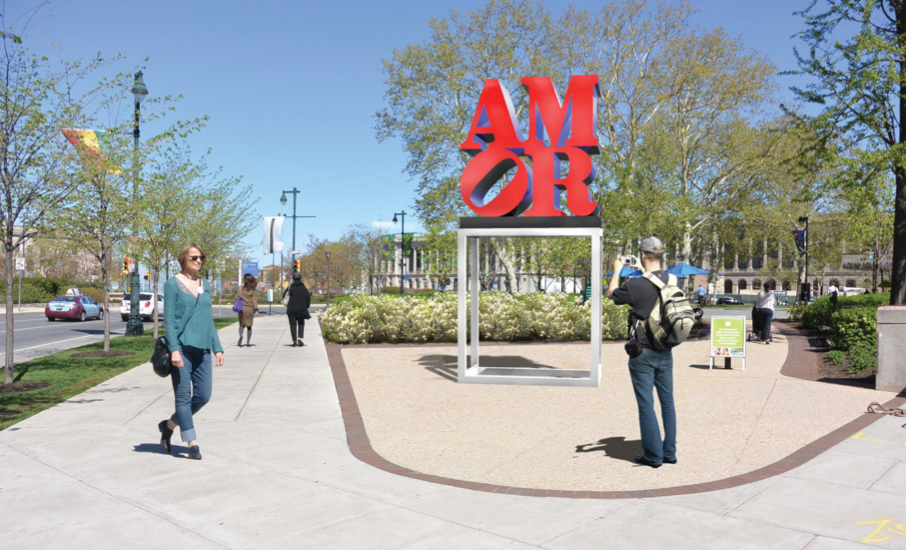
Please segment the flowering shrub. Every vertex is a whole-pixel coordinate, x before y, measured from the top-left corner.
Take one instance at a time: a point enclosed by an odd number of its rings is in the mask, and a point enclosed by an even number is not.
[[[395,297],[383,295],[360,295],[335,305],[320,316],[324,336],[332,343],[454,342],[457,337],[457,296],[452,293],[440,293],[429,297]],[[500,292],[486,292],[481,295],[479,306],[479,332],[482,340],[504,341],[540,339],[553,340],[586,340],[590,338],[591,322],[591,302],[583,304],[577,295],[532,293],[524,294],[508,294]],[[602,304],[602,338],[617,339],[625,336],[628,310],[605,298]],[[467,309],[470,303],[467,297]]]

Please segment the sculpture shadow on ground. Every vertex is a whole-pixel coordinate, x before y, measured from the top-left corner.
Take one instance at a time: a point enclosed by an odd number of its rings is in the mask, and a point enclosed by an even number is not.
[[[426,370],[453,382],[457,382],[457,355],[432,354],[423,356],[418,360],[420,365],[425,366]],[[508,368],[525,368],[552,369],[556,367],[538,363],[522,356],[510,355],[506,356],[481,356],[481,367]],[[467,359],[471,363],[471,356]]]
[[[576,453],[602,452],[610,458],[632,462],[634,462],[634,457],[642,452],[641,440],[627,440],[622,436],[616,436],[599,440],[594,443],[584,444],[576,446]]]

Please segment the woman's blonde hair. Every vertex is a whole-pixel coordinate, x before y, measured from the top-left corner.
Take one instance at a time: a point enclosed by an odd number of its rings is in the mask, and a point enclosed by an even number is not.
[[[189,251],[194,248],[200,252],[202,261],[203,263],[205,261],[206,257],[205,253],[201,247],[194,243],[185,247],[179,254],[177,258],[183,272],[185,271],[189,260]]]

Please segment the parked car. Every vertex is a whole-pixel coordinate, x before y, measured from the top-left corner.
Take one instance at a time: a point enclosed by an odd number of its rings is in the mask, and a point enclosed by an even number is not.
[[[89,318],[103,319],[104,315],[104,311],[103,307],[90,297],[78,295],[72,296],[67,296],[63,295],[55,298],[48,303],[45,309],[45,314],[49,322],[58,318],[63,319],[76,319],[83,321]]]
[[[732,297],[721,297],[716,300],[716,304],[719,305],[725,304],[730,305],[745,305],[742,301]]]
[[[140,293],[139,315],[144,320],[151,321],[153,312],[152,301],[153,294],[149,293]],[[128,292],[123,299],[121,307],[121,317],[123,321],[127,321],[131,310],[131,304]],[[163,295],[158,294],[158,317],[162,317],[164,313],[164,302]]]

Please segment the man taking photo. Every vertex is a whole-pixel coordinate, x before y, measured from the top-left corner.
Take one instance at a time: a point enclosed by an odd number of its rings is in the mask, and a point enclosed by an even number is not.
[[[655,237],[649,237],[641,242],[641,260],[643,277],[629,280],[619,287],[619,273],[624,264],[619,258],[614,265],[614,275],[610,281],[607,294],[617,305],[627,304],[632,306],[630,343],[626,345],[628,350],[636,338],[642,352],[636,356],[630,353],[629,368],[638,408],[643,454],[634,457],[636,463],[656,468],[665,463],[676,464],[676,417],[673,398],[672,353],[670,349],[663,351],[656,349],[652,343],[654,339],[645,322],[658,304],[660,297],[660,288],[644,277],[649,273],[665,284],[675,284],[675,278],[660,270],[664,248],[661,241]],[[653,391],[656,387],[661,407],[664,430],[663,442],[653,403]]]

